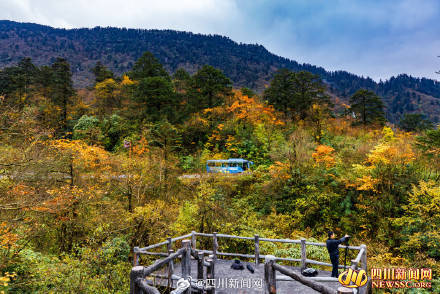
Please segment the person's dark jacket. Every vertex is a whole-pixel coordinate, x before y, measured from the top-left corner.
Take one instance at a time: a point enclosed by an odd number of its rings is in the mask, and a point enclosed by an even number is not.
[[[333,257],[331,256],[339,257],[339,250],[338,246],[342,243],[344,243],[347,239],[348,238],[344,237],[340,239],[328,239],[326,242],[327,249],[329,253],[330,256]]]

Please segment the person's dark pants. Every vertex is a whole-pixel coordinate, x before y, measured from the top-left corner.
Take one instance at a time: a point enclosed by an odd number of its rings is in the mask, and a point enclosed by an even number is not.
[[[338,275],[339,258],[339,256],[330,256],[331,262],[333,267],[332,272],[331,278],[332,277],[336,277],[337,279]]]

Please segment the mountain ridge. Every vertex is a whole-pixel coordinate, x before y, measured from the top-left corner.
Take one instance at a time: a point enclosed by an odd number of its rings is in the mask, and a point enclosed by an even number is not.
[[[76,87],[84,87],[91,84],[93,80],[90,70],[96,62],[100,61],[117,74],[121,74],[129,70],[136,60],[146,51],[152,52],[170,73],[181,67],[193,74],[204,64],[209,64],[224,71],[237,87],[245,86],[261,92],[269,82],[278,68],[287,68],[295,71],[306,70],[319,75],[328,86],[329,92],[345,101],[360,87],[372,90],[382,97],[387,107],[387,119],[396,123],[404,113],[418,112],[424,113],[434,122],[440,122],[440,82],[430,79],[413,77],[405,73],[378,83],[369,77],[359,76],[342,70],[328,71],[322,67],[296,61],[273,54],[262,45],[239,43],[227,37],[219,35],[205,35],[186,31],[105,27],[63,29],[32,23],[23,23],[0,19],[0,68],[15,65],[22,57],[31,57],[36,65],[50,64],[58,56],[64,57],[70,62]]]

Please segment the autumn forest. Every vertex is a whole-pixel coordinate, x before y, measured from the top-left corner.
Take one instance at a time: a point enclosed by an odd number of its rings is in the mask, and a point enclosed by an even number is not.
[[[23,58],[18,64],[0,69],[0,292],[11,293],[128,293],[133,247],[152,244],[193,231],[274,238],[304,238],[321,242],[326,240],[328,230],[334,230],[338,236],[352,235],[352,244],[368,244],[369,266],[432,268],[434,278],[440,273],[440,130],[421,114],[406,114],[397,125],[387,122],[383,99],[370,90],[359,88],[347,101],[331,95],[321,77],[307,71],[278,70],[263,91],[234,87],[232,82],[220,69],[207,65],[201,66],[193,75],[181,68],[170,74],[152,53],[146,51],[125,74],[118,75],[99,62],[91,69],[94,79],[93,85],[81,88],[74,88],[70,64],[61,57],[49,64],[37,67],[30,58]],[[206,173],[206,160],[244,157],[254,163],[249,172],[236,175]],[[299,252],[284,244],[262,247],[263,253],[296,258]],[[240,243],[224,243],[222,249],[245,253],[252,249]],[[327,254],[325,250],[310,253],[325,259]],[[440,280],[433,279],[433,290],[440,289]]]

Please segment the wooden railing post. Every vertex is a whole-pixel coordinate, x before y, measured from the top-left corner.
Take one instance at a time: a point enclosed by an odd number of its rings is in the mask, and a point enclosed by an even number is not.
[[[188,280],[190,279],[191,271],[191,240],[182,240],[182,248],[184,248],[185,249],[182,255],[181,265],[182,269],[182,278]],[[186,294],[191,293],[191,287],[188,288],[188,289],[182,292]]]
[[[360,247],[365,250],[364,251],[361,257],[361,265],[362,269],[366,271],[368,273],[367,261],[367,247],[365,244],[361,244],[361,246]],[[370,278],[365,286],[360,288],[359,290],[359,294],[363,294],[370,293],[371,291],[371,281]],[[368,275],[367,273],[367,277]]]
[[[213,232],[213,259],[214,263],[216,262],[217,258],[218,245],[217,236],[217,232]]]
[[[182,243],[182,248],[185,248],[185,250],[182,254],[182,278],[183,278],[187,279],[190,276],[191,272],[191,255],[190,240],[183,240]]]
[[[172,287],[173,285],[172,276],[174,272],[174,264],[173,259],[171,259],[168,264],[168,287]],[[168,249],[168,255],[172,255],[170,254],[174,253],[174,250],[170,249],[169,251]]]
[[[257,267],[259,264],[260,249],[259,246],[259,235],[257,234],[253,237],[255,237],[255,263]]]
[[[215,263],[214,256],[215,255],[211,254],[207,256],[209,257],[208,258],[212,260],[213,261],[212,264],[212,269],[211,269],[214,274],[215,270]]]
[[[191,244],[193,249],[196,250],[196,232],[194,231],[192,231],[191,236]]]
[[[171,260],[168,265],[168,287],[172,287],[173,283],[172,279],[172,275],[174,272],[174,265],[173,260]],[[172,248],[173,243],[171,237],[168,237],[167,240],[167,251],[168,255],[172,254],[174,251]]]
[[[130,294],[141,294],[142,292],[137,285],[137,280],[140,279],[144,278],[143,273],[144,275],[144,267],[142,266],[134,266],[131,271],[130,274]]]
[[[207,274],[206,276],[207,280],[214,281],[215,281],[215,277],[214,260],[211,258],[209,258],[205,261],[208,263],[207,270]],[[207,294],[215,294],[215,285],[209,285],[213,287],[211,287],[207,289]]]
[[[306,268],[306,240],[305,238],[301,238],[301,267],[301,271]]]
[[[140,256],[139,251],[139,247],[134,247],[133,252],[133,266],[138,266],[139,264],[139,260]]]
[[[204,253],[202,252],[197,252],[197,257],[198,255],[197,262],[197,279],[199,280],[203,280],[204,278]]]
[[[364,249],[364,252],[361,258],[362,268],[363,269],[367,272],[367,246],[365,244],[361,244],[361,246],[360,247]]]
[[[354,259],[352,259],[351,262],[351,267],[353,270],[357,270],[358,268],[358,262]]]
[[[172,242],[173,244],[172,239],[173,238],[169,237],[167,239],[167,251],[170,252],[168,251],[172,250]]]
[[[276,272],[273,266],[275,262],[275,256],[271,255],[266,255],[265,260],[264,270],[265,284],[265,294],[272,294],[276,293]]]

